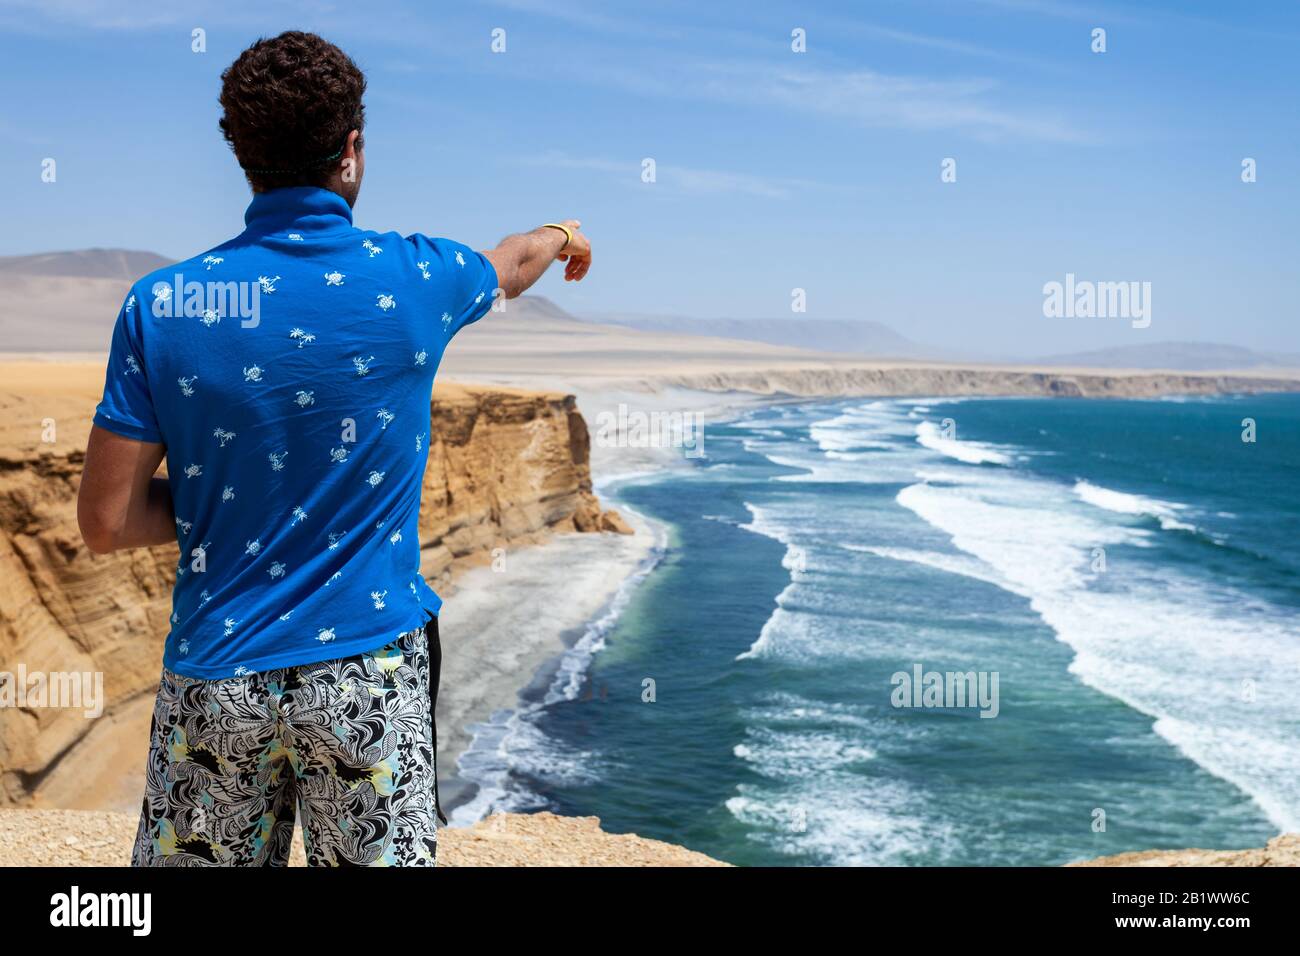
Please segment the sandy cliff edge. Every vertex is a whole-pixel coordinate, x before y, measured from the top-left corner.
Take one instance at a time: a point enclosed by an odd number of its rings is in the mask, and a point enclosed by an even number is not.
[[[674,845],[629,834],[617,835],[602,831],[598,817],[566,817],[546,812],[531,814],[495,814],[467,828],[445,828],[439,831],[438,865],[454,867],[493,866],[728,866],[709,856]],[[133,814],[96,811],[0,809],[0,866],[126,866],[136,831],[137,819]],[[1124,853],[1072,865],[1089,867],[1300,866],[1300,834],[1285,834],[1270,840],[1265,848],[1221,851],[1205,850],[1147,851]],[[305,865],[300,830],[295,836],[290,865]]]
[[[443,828],[438,833],[438,863],[439,867],[518,866],[720,867],[729,865],[697,852],[631,834],[615,835],[602,830],[596,817],[563,817],[547,812],[532,814],[496,814],[468,828]],[[136,831],[137,818],[130,814],[96,811],[0,809],[0,866],[127,866]],[[296,832],[289,865],[305,866],[301,834]]]
[[[1068,865],[1080,867],[1291,867],[1300,866],[1300,834],[1281,834],[1269,841],[1265,847],[1240,850],[1210,850],[1202,849],[1137,851],[1102,857]]]

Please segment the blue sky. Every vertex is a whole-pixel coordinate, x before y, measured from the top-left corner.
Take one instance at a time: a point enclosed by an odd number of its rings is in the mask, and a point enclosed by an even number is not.
[[[188,257],[239,231],[249,192],[217,129],[218,75],[248,42],[290,28],[314,30],[343,46],[368,74],[367,174],[355,216],[359,226],[449,236],[479,247],[545,220],[580,217],[596,246],[592,274],[578,287],[548,275],[537,288],[574,312],[616,311],[726,317],[791,317],[791,289],[806,289],[809,317],[876,319],[919,341],[956,348],[1038,353],[1175,339],[1230,342],[1264,350],[1300,351],[1295,325],[1298,279],[1300,3],[1123,3],[1065,0],[882,0],[854,3],[579,2],[520,0],[475,4],[258,2],[89,3],[82,0],[0,0],[0,170],[7,196],[0,255],[107,245]],[[1138,330],[1122,319],[1045,319],[1042,286],[1068,273],[1087,280],[1152,282],[1152,325]],[[1241,183],[1242,158],[1257,160],[1258,182]],[[44,157],[58,160],[56,184],[39,179]],[[190,52],[193,27],[206,29],[207,53]],[[957,160],[957,183],[940,182],[940,163]],[[1105,54],[1090,51],[1093,28],[1107,30]],[[506,30],[506,53],[490,51],[492,29]],[[793,28],[806,30],[807,53],[791,51]],[[640,181],[645,157],[657,163],[657,182]]]

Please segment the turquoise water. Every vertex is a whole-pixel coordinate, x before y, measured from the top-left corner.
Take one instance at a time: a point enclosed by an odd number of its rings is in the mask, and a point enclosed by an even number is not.
[[[857,400],[768,408],[706,430],[706,456],[689,469],[622,487],[621,500],[669,528],[663,559],[608,620],[583,678],[528,710],[499,749],[514,806],[600,816],[606,828],[670,840],[739,864],[1052,864],[1130,849],[1257,846],[1282,829],[1300,829],[1300,581],[1300,396],[1252,396],[1180,401],[992,400]],[[919,665],[926,670],[997,673],[999,713],[989,720],[970,707],[893,707],[891,676]],[[1240,440],[1246,417],[1257,422],[1257,441]]]

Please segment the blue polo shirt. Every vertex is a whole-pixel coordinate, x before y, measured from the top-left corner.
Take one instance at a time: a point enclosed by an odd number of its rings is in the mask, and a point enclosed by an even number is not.
[[[203,254],[136,281],[117,318],[96,425],[131,439],[164,444],[180,552],[164,666],[183,676],[212,679],[355,655],[378,647],[425,623],[442,602],[421,576],[418,522],[422,482],[431,443],[430,398],[435,372],[450,338],[490,309],[498,277],[484,256],[450,240],[358,230],[345,199],[323,188],[285,188],[257,195],[247,210],[243,234]]]

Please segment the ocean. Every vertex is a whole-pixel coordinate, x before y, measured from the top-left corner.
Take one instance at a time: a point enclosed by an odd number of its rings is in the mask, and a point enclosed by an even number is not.
[[[662,546],[564,658],[538,677],[518,708],[481,727],[460,769],[483,788],[471,811],[540,809],[600,817],[604,828],[671,841],[741,865],[1051,865],[1136,849],[1259,846],[1281,830],[1300,830],[1300,395],[1257,395],[1144,401],[1061,399],[862,399],[769,406],[705,429],[705,458],[618,485],[615,504],[640,512],[662,529]],[[994,708],[898,693],[901,676],[931,672],[979,675],[997,690]]]

